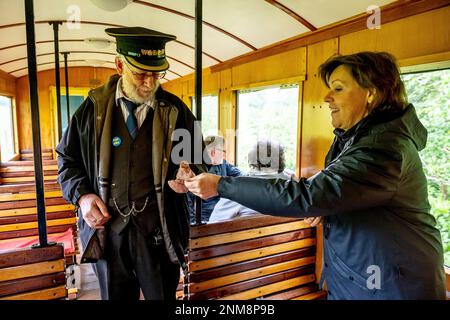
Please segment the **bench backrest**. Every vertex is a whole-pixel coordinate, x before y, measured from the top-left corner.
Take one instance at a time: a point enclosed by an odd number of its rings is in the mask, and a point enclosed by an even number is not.
[[[11,252],[0,253],[0,300],[42,300],[63,299],[67,297],[64,248],[60,244],[41,248],[28,248],[10,251]]]
[[[311,227],[300,219],[274,217],[263,215],[256,215],[251,217],[243,217],[228,221],[192,227],[188,253],[186,257],[188,261],[188,272],[184,280],[184,299],[193,300],[202,299],[234,299],[238,300],[257,299],[292,299],[316,293],[316,298],[324,296],[324,292],[318,291],[315,274],[316,252],[316,229]]]

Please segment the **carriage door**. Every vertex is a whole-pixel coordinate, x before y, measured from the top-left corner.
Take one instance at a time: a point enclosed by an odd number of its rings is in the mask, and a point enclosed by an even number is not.
[[[54,147],[53,145],[53,150],[59,142],[58,131],[58,112],[62,112],[61,113],[61,118],[62,132],[63,134],[68,125],[67,109],[66,92],[65,87],[61,87],[61,110],[59,111],[57,109],[56,94],[56,87],[51,86],[50,91],[51,96],[52,112],[52,120],[53,128],[52,132]],[[88,93],[91,88],[81,88],[69,87],[69,114],[71,119],[73,115],[88,95]]]

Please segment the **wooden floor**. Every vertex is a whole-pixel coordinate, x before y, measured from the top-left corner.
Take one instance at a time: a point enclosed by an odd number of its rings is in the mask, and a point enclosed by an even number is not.
[[[78,295],[77,300],[100,300],[100,292],[99,288],[98,281],[90,264],[80,264],[80,288],[78,291]],[[80,261],[79,256],[77,261]]]
[[[79,264],[80,272],[80,285],[77,296],[76,300],[101,300],[100,295],[100,291],[98,281],[90,263]],[[81,253],[77,257],[77,262],[81,261]],[[79,242],[79,248],[81,248],[81,244]]]

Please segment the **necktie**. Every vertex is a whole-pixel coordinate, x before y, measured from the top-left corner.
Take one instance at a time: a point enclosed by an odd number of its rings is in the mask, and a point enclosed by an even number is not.
[[[124,98],[123,100],[127,108],[129,113],[127,118],[126,121],[126,125],[129,132],[134,141],[135,137],[136,139],[138,129],[137,126],[137,122],[135,114],[134,116],[134,111],[138,106],[138,105],[129,100]]]

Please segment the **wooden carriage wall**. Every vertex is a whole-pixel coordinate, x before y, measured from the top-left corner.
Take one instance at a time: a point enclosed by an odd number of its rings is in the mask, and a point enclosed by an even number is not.
[[[390,14],[382,15],[381,29],[367,30],[365,19],[354,20],[343,22],[320,31],[272,45],[243,56],[227,61],[204,70],[203,93],[215,93],[219,95],[219,128],[223,133],[236,127],[236,109],[235,90],[254,87],[297,82],[300,84],[298,134],[298,146],[297,173],[300,174],[300,168],[314,168],[318,171],[323,165],[323,160],[332,138],[332,133],[329,117],[329,112],[323,101],[326,89],[317,76],[317,67],[329,57],[337,53],[347,54],[364,50],[387,51],[395,55],[402,67],[450,60],[450,26],[447,21],[450,14],[450,6],[416,14],[400,9]],[[31,149],[32,143],[29,104],[28,77],[24,76],[19,79],[0,71],[0,93],[13,97],[16,111],[18,137],[17,142],[17,150]],[[38,72],[42,149],[55,148],[54,137],[57,133],[53,119],[50,100],[51,86],[55,85],[53,70]],[[104,82],[115,70],[107,68],[81,67],[70,67],[69,72],[69,87],[94,87]],[[163,87],[179,96],[190,106],[191,102],[190,97],[194,95],[194,78],[193,74],[163,84]],[[234,162],[235,154],[235,141],[230,139],[227,143],[227,157],[230,162]],[[61,79],[64,79],[64,70],[61,68]]]
[[[411,7],[407,10],[396,9],[383,15],[381,29],[368,30],[365,18],[354,18],[311,33],[281,42],[208,68],[203,71],[203,94],[217,94],[219,98],[219,129],[224,134],[236,128],[236,90],[293,83],[298,83],[300,92],[299,96],[298,113],[297,147],[298,153],[296,163],[297,175],[308,176],[322,168],[324,158],[332,139],[332,129],[329,119],[329,111],[322,99],[327,91],[317,75],[318,66],[333,54],[347,54],[365,50],[388,51],[396,56],[401,67],[408,67],[422,65],[447,64],[450,60],[450,25],[447,20],[450,15],[450,6],[444,1],[430,1],[435,7]],[[13,97],[17,160],[21,159],[20,150],[30,150],[32,146],[28,76],[17,78],[0,71],[0,94]],[[54,150],[57,132],[51,99],[52,87],[55,86],[54,69],[38,72],[38,83],[42,146],[43,150]],[[93,88],[105,82],[116,70],[108,68],[73,67],[69,69],[69,87]],[[191,98],[195,93],[194,78],[192,74],[163,84],[164,88],[177,95],[191,108]],[[316,261],[315,278],[319,280],[321,271],[321,231],[319,227],[315,235],[317,240],[315,257]],[[230,135],[227,139],[227,159],[233,164],[235,157],[235,137]],[[65,71],[61,68],[61,80]]]

